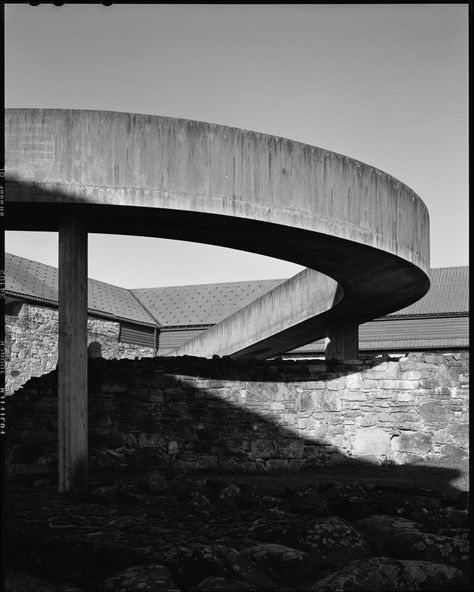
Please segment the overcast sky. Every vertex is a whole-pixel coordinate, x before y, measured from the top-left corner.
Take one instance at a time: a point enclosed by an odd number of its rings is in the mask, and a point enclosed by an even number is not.
[[[389,173],[412,188],[428,206],[431,222],[431,267],[464,265],[468,264],[467,55],[468,4],[373,5],[127,5],[68,5],[60,6],[5,5],[5,103],[9,107],[71,108],[125,111],[200,120],[254,130],[311,144],[350,156]],[[227,249],[159,239],[89,235],[89,276],[126,287],[139,287],[289,277],[301,269],[292,264]],[[28,233],[10,232],[6,234],[6,251],[57,266],[57,236],[53,233]]]

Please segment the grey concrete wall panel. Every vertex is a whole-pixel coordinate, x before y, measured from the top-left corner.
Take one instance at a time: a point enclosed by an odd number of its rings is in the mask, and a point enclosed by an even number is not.
[[[110,112],[74,110],[10,109],[6,111],[6,228],[20,230],[57,230],[60,216],[72,214],[83,219],[89,232],[154,236],[215,244],[289,260],[318,272],[306,271],[245,308],[240,319],[237,313],[192,342],[188,353],[269,356],[324,337],[328,324],[345,321],[362,323],[416,302],[429,289],[429,220],[426,206],[411,189],[384,172],[342,155],[286,139],[213,124],[163,117]]]

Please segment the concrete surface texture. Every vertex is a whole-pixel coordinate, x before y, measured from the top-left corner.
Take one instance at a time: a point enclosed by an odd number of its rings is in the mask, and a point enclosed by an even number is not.
[[[204,242],[268,255],[302,264],[310,269],[230,318],[187,346],[185,353],[249,355],[267,357],[328,335],[334,325],[361,323],[407,306],[423,296],[429,288],[429,221],[426,207],[413,191],[392,177],[372,167],[333,152],[281,138],[212,124],[164,117],[110,112],[74,110],[10,109],[6,111],[6,170],[7,192],[6,229],[57,230],[60,216],[72,215],[83,220],[88,232],[133,234]]]

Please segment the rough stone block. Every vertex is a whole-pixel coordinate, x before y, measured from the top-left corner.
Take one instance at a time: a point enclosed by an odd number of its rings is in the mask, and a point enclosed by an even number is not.
[[[314,399],[315,397],[312,392],[304,392],[299,395],[298,400],[298,410],[303,412],[312,410],[315,408]]]
[[[391,440],[391,445],[392,451],[424,455],[428,453],[432,448],[432,439],[430,434],[419,432],[401,432],[399,436],[394,436]]]
[[[440,452],[442,457],[446,457],[453,461],[467,460],[468,456],[467,451],[457,446],[452,445],[448,444],[442,446]]]
[[[341,391],[344,387],[344,381],[339,379],[335,379],[333,380],[328,380],[326,383],[326,388],[331,391]]]
[[[438,365],[443,363],[443,356],[441,355],[435,355],[429,354],[424,356],[424,362],[428,364]]]
[[[408,371],[402,373],[401,378],[404,380],[419,380],[423,377],[420,371]]]
[[[285,458],[302,458],[304,450],[304,444],[302,440],[294,438],[296,439],[279,441],[277,445],[278,456]]]
[[[378,389],[380,385],[378,380],[370,379],[368,379],[364,377],[361,389],[364,391],[376,390]]]
[[[417,362],[408,358],[402,358],[399,360],[399,364],[401,372],[406,372],[413,371],[417,370],[418,366]]]
[[[353,373],[348,375],[345,380],[346,385],[346,389],[353,390],[358,390],[361,388],[362,384],[362,374],[359,372],[355,373]]]
[[[371,427],[367,428],[360,428],[355,434],[352,446],[352,454],[355,456],[376,456],[374,457],[388,456],[391,450],[390,439],[390,434],[382,429],[377,427]]]
[[[368,427],[377,425],[378,421],[377,415],[373,414],[362,414],[360,418],[360,426],[363,427]]]
[[[285,409],[285,404],[282,402],[272,402],[270,405],[270,410],[275,411],[284,411]]]
[[[451,423],[444,428],[433,433],[434,440],[441,443],[449,443],[462,448],[468,449],[469,445],[469,423]]]
[[[311,433],[311,437],[320,440],[324,440],[328,435],[329,431],[329,427],[327,424],[323,424],[317,426],[312,429]],[[333,426],[329,432],[334,433],[335,429]]]
[[[416,412],[428,423],[438,423],[449,422],[453,417],[453,412],[443,406],[431,403],[424,403],[417,408],[416,407]]]
[[[394,416],[392,412],[381,412],[378,414],[378,418],[379,422],[382,422],[392,424],[394,421]]]
[[[404,391],[396,393],[395,397],[396,401],[401,402],[406,402],[411,401],[413,397],[412,393],[409,392],[411,391]]]
[[[276,383],[271,387],[272,395],[272,401],[278,401],[285,402],[289,400],[293,397],[296,390],[296,385],[292,385],[285,383]]]
[[[359,390],[355,390],[351,391],[346,389],[341,394],[341,399],[344,401],[358,401],[362,402],[367,400],[367,396],[366,393]]]
[[[293,385],[292,391],[300,392],[313,391],[319,389],[325,388],[325,381],[306,381],[306,380],[299,383]]]
[[[304,417],[306,418],[301,418],[297,420],[297,425],[298,429],[304,429],[308,428],[312,429],[317,425],[317,421],[312,417]]]
[[[429,371],[434,372],[438,371],[438,367],[436,364],[424,362],[421,362],[417,364],[419,370],[425,371]]]
[[[401,376],[400,366],[398,361],[396,362],[385,362],[381,364],[378,368],[378,370],[383,372],[384,377],[388,379],[399,379]]]
[[[253,458],[272,458],[277,457],[277,448],[276,443],[272,440],[259,439],[257,440],[253,440],[250,445],[250,453]]]
[[[338,411],[342,410],[342,404],[340,398],[339,393],[335,391],[320,391],[315,394],[314,403],[314,409],[318,411]]]
[[[418,387],[419,383],[415,381],[401,380],[394,380],[388,379],[390,380],[383,380],[381,385],[383,389],[390,390],[407,390],[414,389]]]

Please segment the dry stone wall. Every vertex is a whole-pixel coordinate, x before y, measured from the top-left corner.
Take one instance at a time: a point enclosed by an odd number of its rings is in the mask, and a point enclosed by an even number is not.
[[[57,363],[58,323],[58,311],[49,307],[24,302],[17,316],[6,316],[5,323],[5,350],[6,372],[5,385],[7,394],[11,394],[33,377],[38,377],[49,372],[55,368]],[[120,326],[118,322],[95,318],[88,318],[88,344],[95,344],[93,351],[106,359],[121,358],[149,357],[153,355],[153,349],[119,342],[119,334]]]
[[[295,469],[356,458],[371,462],[390,460],[399,463],[423,464],[432,462],[451,465],[467,461],[468,450],[469,354],[465,351],[446,354],[410,353],[397,360],[382,356],[370,361],[348,364],[298,361],[240,362],[227,359],[206,360],[201,358],[159,358],[136,360],[89,360],[89,440],[91,461],[101,466],[116,465],[187,470],[200,468],[252,470]],[[7,420],[11,470],[18,471],[22,463],[40,462],[44,466],[55,466],[57,415],[56,372],[31,381],[8,400]]]

